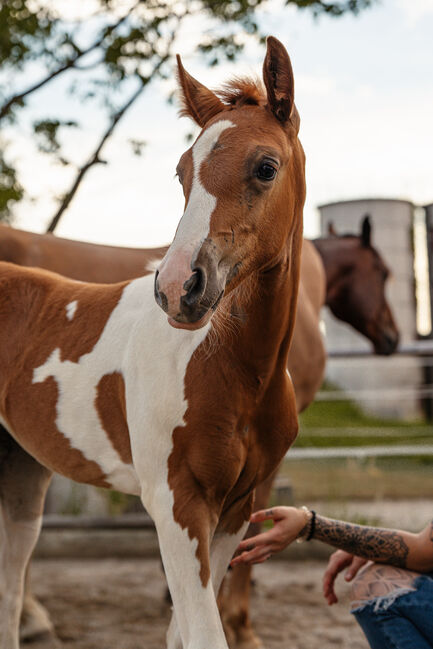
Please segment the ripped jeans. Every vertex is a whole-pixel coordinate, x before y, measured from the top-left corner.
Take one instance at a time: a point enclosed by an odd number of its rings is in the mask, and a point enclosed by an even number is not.
[[[374,598],[352,610],[365,635],[372,649],[433,649],[433,574],[418,576],[413,584],[413,589],[401,589],[382,597]]]

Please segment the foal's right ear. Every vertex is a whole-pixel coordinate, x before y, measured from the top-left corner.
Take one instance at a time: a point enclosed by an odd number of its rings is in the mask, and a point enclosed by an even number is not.
[[[284,125],[291,121],[297,132],[299,129],[299,116],[294,103],[294,78],[290,58],[283,44],[276,37],[269,36],[267,39],[267,51],[263,67],[263,78],[267,92],[268,107],[279,121]]]
[[[177,54],[178,80],[181,90],[182,107],[180,113],[182,115],[191,117],[202,129],[212,117],[226,109],[226,105],[210,90],[195,79],[186,71],[182,64],[180,56]]]

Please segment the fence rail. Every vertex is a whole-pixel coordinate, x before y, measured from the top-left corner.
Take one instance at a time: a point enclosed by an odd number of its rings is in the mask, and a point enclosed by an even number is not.
[[[428,357],[433,356],[433,340],[418,340],[400,345],[394,353],[390,357],[385,356],[379,357],[384,359],[389,358],[393,358],[396,356],[401,356],[405,357],[410,356],[421,357],[425,356]],[[328,357],[332,359],[358,358],[356,357],[365,358],[372,357],[373,355],[369,349],[360,349],[356,350],[352,349],[340,350],[335,349],[328,351]]]
[[[351,447],[305,448],[295,448],[288,451],[285,457],[286,460],[315,459],[330,459],[341,458],[348,459],[352,458],[357,459],[384,457],[394,457],[433,456],[433,444],[423,445],[417,445],[395,445],[391,446],[381,445],[373,446]]]

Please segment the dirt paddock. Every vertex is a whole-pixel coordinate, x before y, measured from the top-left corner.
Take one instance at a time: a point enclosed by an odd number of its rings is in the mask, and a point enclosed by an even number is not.
[[[166,631],[170,617],[170,608],[164,601],[165,584],[158,560],[78,560],[51,559],[34,561],[32,573],[34,591],[49,610],[55,625],[58,642],[45,639],[23,645],[28,649],[144,649],[164,649]],[[341,581],[339,591],[342,595],[339,605],[328,607],[321,596],[321,580],[325,563],[320,561],[275,561],[256,567],[252,612],[255,624],[267,649],[367,649],[368,645],[348,611],[347,600],[347,585]]]

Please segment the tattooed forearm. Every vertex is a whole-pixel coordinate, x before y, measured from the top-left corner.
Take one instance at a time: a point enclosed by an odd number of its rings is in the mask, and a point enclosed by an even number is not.
[[[404,568],[406,564],[409,548],[400,534],[395,531],[378,528],[357,525],[330,519],[317,515],[314,538],[333,546],[351,553],[380,563],[384,563]]]

